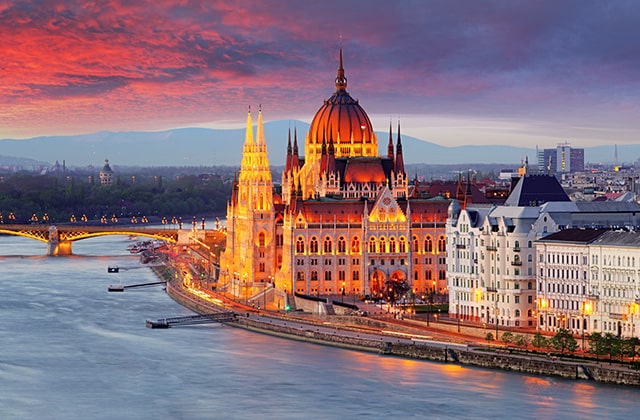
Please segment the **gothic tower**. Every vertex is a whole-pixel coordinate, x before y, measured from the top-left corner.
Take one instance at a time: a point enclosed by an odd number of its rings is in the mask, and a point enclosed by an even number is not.
[[[247,118],[246,134],[240,170],[233,191],[232,198],[227,207],[227,245],[220,263],[221,269],[226,275],[229,282],[227,291],[237,296],[252,296],[255,284],[268,282],[273,277],[275,265],[275,219],[272,178],[267,155],[267,149],[264,136],[261,108],[258,114],[257,133],[254,141],[250,109]]]

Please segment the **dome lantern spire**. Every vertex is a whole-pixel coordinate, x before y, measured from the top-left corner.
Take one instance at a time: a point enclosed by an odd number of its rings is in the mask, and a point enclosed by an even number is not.
[[[339,66],[336,79],[335,81],[336,85],[336,89],[339,91],[346,91],[347,83],[347,79],[345,76],[344,68],[343,67],[342,46],[340,46],[339,59]]]

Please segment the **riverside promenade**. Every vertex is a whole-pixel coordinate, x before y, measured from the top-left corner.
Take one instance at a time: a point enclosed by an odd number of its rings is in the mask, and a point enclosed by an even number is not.
[[[427,327],[422,321],[353,316],[317,316],[297,312],[289,313],[273,310],[260,310],[235,301],[222,294],[211,291],[188,287],[172,267],[168,265],[163,267],[153,267],[154,272],[162,279],[168,280],[166,289],[169,296],[184,306],[200,314],[209,314],[222,311],[233,311],[239,315],[228,325],[253,331],[301,341],[393,356],[520,372],[532,374],[634,386],[640,386],[640,372],[624,366],[612,365],[579,358],[549,357],[545,354],[497,345],[488,345],[478,337],[478,329],[465,325],[458,334],[457,326],[441,323]]]

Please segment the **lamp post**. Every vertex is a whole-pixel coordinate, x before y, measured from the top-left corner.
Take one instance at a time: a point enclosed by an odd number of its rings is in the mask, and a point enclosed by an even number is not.
[[[457,305],[456,309],[457,321],[457,332],[460,333],[460,307],[459,292],[456,292],[457,296]]]
[[[498,325],[498,314],[497,299],[494,305],[494,311],[496,334],[495,339],[497,342],[499,334]]]

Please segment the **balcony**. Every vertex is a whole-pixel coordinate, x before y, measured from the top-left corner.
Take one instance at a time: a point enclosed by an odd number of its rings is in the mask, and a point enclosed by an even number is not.
[[[486,289],[487,292],[494,292],[494,293],[498,291],[499,290],[495,287],[497,286],[487,286]]]
[[[518,246],[514,246],[513,249],[514,252],[520,252],[521,250],[522,249]]]
[[[486,248],[487,251],[497,251],[497,247],[493,245],[487,245]]]
[[[456,244],[456,248],[459,249],[466,249],[466,245],[464,244]]]
[[[515,260],[511,262],[511,265],[514,266],[520,266],[522,265],[522,261],[520,260]]]

